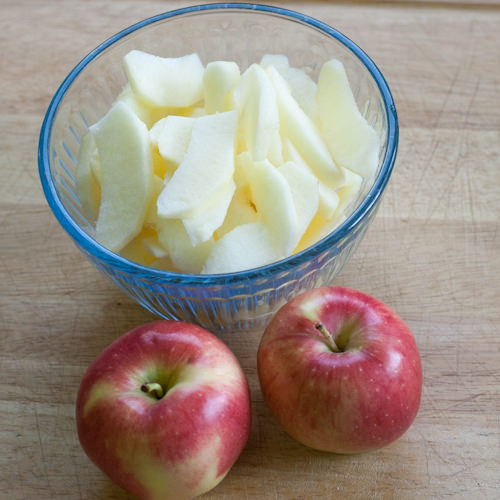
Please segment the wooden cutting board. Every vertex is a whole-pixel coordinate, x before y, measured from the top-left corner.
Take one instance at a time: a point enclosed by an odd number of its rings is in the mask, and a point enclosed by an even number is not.
[[[500,2],[426,2],[284,2],[280,5],[304,12],[337,27],[367,51],[385,74],[396,100],[400,122],[400,148],[395,170],[380,210],[363,243],[341,275],[337,283],[370,292],[397,310],[414,331],[422,356],[424,375],[423,403],[415,423],[401,439],[381,451],[355,456],[338,456],[309,450],[287,436],[273,419],[262,398],[256,374],[255,356],[261,331],[221,336],[238,356],[251,385],[254,423],[248,445],[226,479],[203,499],[438,499],[498,499],[500,489]],[[74,404],[80,378],[94,357],[117,336],[154,317],[116,290],[81,256],[47,208],[38,179],[36,153],[39,129],[51,96],[70,69],[97,44],[124,27],[157,13],[193,2],[133,1],[2,0],[0,39],[0,457],[0,499],[16,500],[131,499],[93,466],[80,448],[75,431]]]

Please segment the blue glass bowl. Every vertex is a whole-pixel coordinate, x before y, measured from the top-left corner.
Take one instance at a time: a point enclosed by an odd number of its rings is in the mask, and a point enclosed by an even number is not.
[[[377,210],[395,162],[398,139],[397,115],[391,94],[383,75],[368,56],[353,42],[333,28],[306,15],[276,7],[238,3],[222,3],[190,7],[158,15],[140,22],[120,32],[100,45],[77,64],[63,82],[51,101],[41,129],[38,158],[40,177],[47,200],[54,214],[80,250],[100,271],[145,308],[162,317],[194,322],[213,331],[262,328],[278,308],[297,294],[311,288],[331,284],[360,243]],[[213,275],[201,275],[173,273],[142,266],[109,251],[94,240],[94,229],[82,214],[75,187],[76,160],[80,141],[89,126],[105,114],[126,82],[121,59],[131,49],[141,49],[158,55],[174,57],[197,52],[205,63],[215,60],[234,60],[243,69],[266,53],[287,54],[292,66],[310,68],[312,77],[316,78],[323,63],[335,56],[344,63],[360,110],[380,136],[381,148],[377,173],[373,179],[364,180],[361,194],[348,211],[346,220],[329,235],[306,250],[273,264],[241,272]]]

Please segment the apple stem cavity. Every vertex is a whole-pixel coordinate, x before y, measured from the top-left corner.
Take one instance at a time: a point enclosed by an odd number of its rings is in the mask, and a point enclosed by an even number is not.
[[[142,391],[153,396],[158,400],[162,398],[164,394],[164,390],[163,388],[159,383],[155,382],[149,382],[142,384],[141,389],[141,391]]]
[[[343,351],[338,347],[336,343],[334,338],[321,322],[317,322],[314,327],[323,334],[325,340],[328,347],[334,352],[339,353]]]

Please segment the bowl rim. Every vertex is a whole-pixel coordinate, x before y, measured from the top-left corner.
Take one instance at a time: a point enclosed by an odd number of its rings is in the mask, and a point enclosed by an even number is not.
[[[126,273],[155,282],[195,286],[235,284],[280,273],[296,267],[310,260],[341,240],[361,224],[383,193],[392,171],[397,154],[399,131],[397,114],[393,98],[386,80],[372,59],[355,43],[336,29],[308,15],[284,8],[254,3],[208,3],[173,10],[155,15],[138,22],[118,32],[100,44],[79,61],[63,81],[53,96],[44,118],[39,136],[38,157],[39,173],[44,193],[48,203],[54,214],[67,233],[88,253]],[[387,148],[381,169],[370,190],[353,213],[333,231],[313,245],[293,255],[267,265],[236,272],[215,274],[196,274],[172,272],[141,265],[116,254],[104,247],[77,225],[66,209],[57,193],[50,171],[49,150],[52,128],[57,112],[65,95],[79,74],[106,49],[130,34],[155,23],[182,16],[193,14],[208,13],[214,11],[249,12],[276,16],[288,21],[297,22],[317,30],[335,39],[352,52],[370,73],[382,96],[387,122]]]

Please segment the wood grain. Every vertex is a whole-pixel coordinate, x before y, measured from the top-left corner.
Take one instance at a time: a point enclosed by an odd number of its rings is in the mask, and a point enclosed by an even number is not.
[[[335,456],[306,449],[285,434],[271,416],[263,400],[256,375],[255,358],[260,332],[222,335],[241,362],[251,385],[253,412],[252,431],[248,445],[227,478],[203,499],[323,499],[340,497],[351,499],[497,499],[500,486],[500,281],[500,184],[500,11],[498,2],[365,2],[345,3],[292,1],[278,4],[307,13],[338,28],[364,48],[384,72],[397,102],[401,131],[397,165],[378,215],[361,246],[337,282],[372,293],[398,311],[415,333],[424,364],[423,403],[413,427],[399,440],[381,451],[357,456]],[[18,500],[131,499],[91,464],[79,446],[75,430],[74,404],[80,377],[97,354],[117,336],[135,326],[154,318],[115,289],[81,256],[47,208],[37,175],[36,154],[39,129],[51,97],[70,68],[98,43],[133,22],[165,10],[195,3],[122,0],[63,1],[3,0],[2,5],[0,101],[0,381],[0,499]]]

